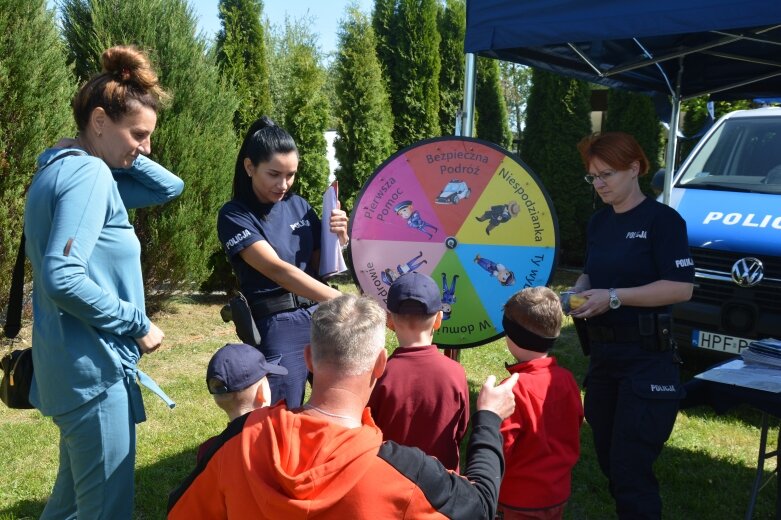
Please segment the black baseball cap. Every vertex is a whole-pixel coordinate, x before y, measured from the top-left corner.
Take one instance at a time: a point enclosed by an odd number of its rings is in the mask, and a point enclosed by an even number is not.
[[[397,314],[418,314],[411,308],[402,308],[402,303],[406,301],[414,301],[422,304],[418,308],[422,311],[421,314],[429,315],[434,314],[442,309],[441,297],[439,288],[431,277],[417,272],[409,272],[396,279],[391,285],[388,294],[387,307],[390,312]]]
[[[257,348],[240,342],[239,344],[227,344],[218,350],[212,357],[209,363],[206,376],[207,388],[211,394],[221,394],[235,392],[242,390],[257,382],[268,374],[287,375],[288,371],[285,367],[279,365],[280,358],[269,360]]]

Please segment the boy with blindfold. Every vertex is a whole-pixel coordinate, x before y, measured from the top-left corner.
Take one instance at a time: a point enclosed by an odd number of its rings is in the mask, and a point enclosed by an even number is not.
[[[518,373],[520,377],[513,390],[516,402],[515,412],[501,424],[506,469],[500,489],[498,517],[506,520],[562,518],[571,490],[571,472],[579,456],[579,435],[583,414],[580,390],[572,374],[564,368],[557,365],[556,359],[548,354],[559,335],[562,323],[562,309],[558,296],[547,287],[531,287],[518,292],[507,301],[504,307],[503,325],[508,349],[517,362],[506,367],[511,374]]]

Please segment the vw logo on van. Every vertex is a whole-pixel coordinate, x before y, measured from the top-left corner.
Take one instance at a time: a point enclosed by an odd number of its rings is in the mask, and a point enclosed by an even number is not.
[[[761,282],[764,276],[764,269],[761,260],[753,257],[747,257],[739,260],[734,263],[731,270],[732,280],[738,285],[742,287],[751,287]]]

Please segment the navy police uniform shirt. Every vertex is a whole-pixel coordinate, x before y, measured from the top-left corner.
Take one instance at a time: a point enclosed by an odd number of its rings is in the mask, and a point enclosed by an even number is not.
[[[689,248],[685,221],[675,210],[651,198],[647,198],[636,207],[624,213],[616,213],[610,205],[598,211],[592,217],[588,226],[588,242],[584,271],[589,277],[592,288],[617,288],[642,286],[659,280],[665,280],[692,283],[694,279],[694,265]],[[595,325],[638,324],[638,314],[670,312],[670,306],[656,307],[637,307],[624,306],[588,320]]]
[[[226,203],[219,211],[217,225],[219,239],[238,278],[242,293],[252,302],[271,291],[279,290],[280,286],[246,263],[238,253],[257,241],[267,241],[281,259],[316,277],[319,266],[310,264],[314,251],[320,250],[321,232],[321,223],[316,213],[306,200],[296,194],[289,194],[279,202],[272,204],[255,203],[247,204],[234,199]]]

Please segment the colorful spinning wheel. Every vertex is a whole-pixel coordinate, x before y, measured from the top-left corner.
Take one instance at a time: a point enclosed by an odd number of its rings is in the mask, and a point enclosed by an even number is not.
[[[558,223],[551,200],[538,178],[515,156],[491,143],[465,137],[446,137],[422,141],[400,151],[382,164],[369,179],[356,200],[350,222],[351,256],[354,275],[362,291],[385,304],[390,283],[404,272],[417,271],[430,275],[440,287],[445,313],[443,323],[433,339],[438,346],[450,348],[474,347],[502,337],[502,307],[509,297],[521,288],[548,284],[553,274],[558,248]]]

